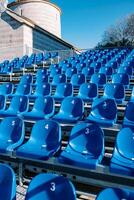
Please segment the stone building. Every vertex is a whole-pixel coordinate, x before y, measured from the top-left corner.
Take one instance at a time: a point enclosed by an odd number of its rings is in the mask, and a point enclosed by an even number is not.
[[[21,55],[32,53],[34,48],[43,51],[64,50],[75,49],[72,45],[65,41],[61,37],[61,12],[60,8],[46,0],[16,0],[15,2],[8,4],[8,8],[1,14],[0,21],[0,61],[7,59],[11,59],[17,56],[23,56]]]

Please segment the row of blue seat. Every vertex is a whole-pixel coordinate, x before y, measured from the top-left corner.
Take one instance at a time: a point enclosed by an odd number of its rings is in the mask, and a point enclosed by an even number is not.
[[[89,52],[88,53],[86,52],[80,55],[75,55],[77,56],[68,59],[63,62],[63,61],[58,65],[63,67],[61,68],[67,68],[63,65],[67,64],[70,64],[70,66],[76,66],[78,63],[78,67],[79,69],[79,64],[83,63],[82,64],[86,63],[86,66],[95,68],[99,68],[104,65],[114,67],[114,68],[118,65],[119,65],[124,61],[126,57],[130,52],[130,50],[128,49],[125,49],[121,50],[111,50],[107,52],[102,50],[103,53],[104,51],[104,54],[100,52],[99,53],[95,51]],[[14,69],[22,70],[22,69],[30,67],[34,65],[39,65],[48,60],[51,59],[58,57],[58,52],[53,52],[55,53],[51,53],[43,54],[45,53],[34,54],[34,53],[29,57],[26,55],[21,58],[22,59],[16,58],[14,59],[10,62],[7,60],[0,64],[0,73],[3,74],[10,74],[12,73]],[[130,64],[128,65],[125,64],[125,66],[130,66]],[[128,63],[128,61],[125,62]]]
[[[0,74],[8,74],[13,73],[14,69],[16,69],[21,70],[21,69],[30,67],[35,64],[40,64],[42,63],[58,57],[58,52],[54,52],[52,53],[40,53],[36,54],[34,53],[30,55],[31,56],[26,55],[21,58],[14,58],[11,62],[8,60],[3,61],[5,62],[0,63]]]
[[[98,85],[98,87],[102,88],[106,85],[105,84],[109,82],[109,80],[107,80],[107,78],[105,74],[93,74],[90,78],[89,80],[89,76],[87,81],[86,79],[87,77],[83,74],[74,74],[71,78],[70,82],[73,86],[74,87],[80,87],[80,85],[86,82],[94,83]],[[52,84],[54,86],[56,86],[61,83],[65,83],[68,82],[65,75],[63,74],[58,74],[53,77],[52,82],[48,80],[48,76],[47,75],[43,75],[38,77],[37,78],[34,83],[33,81],[33,77],[32,79],[31,75],[26,75],[21,78],[20,83],[26,84],[29,83],[29,84],[31,83],[35,85],[39,84],[48,83],[48,82]],[[111,82],[114,83],[119,83],[124,85],[126,89],[130,87],[130,79],[128,75],[126,74],[113,74]]]
[[[66,178],[62,176],[59,176],[55,174],[40,174],[36,176],[35,176],[29,185],[25,196],[25,200],[44,200],[42,199],[49,200],[58,200],[60,197],[60,200],[76,200],[76,192],[74,187],[72,183]],[[0,199],[3,200],[16,200],[16,179],[15,174],[12,168],[7,165],[3,164],[0,164]]]
[[[133,54],[134,53],[130,54],[132,53],[129,54],[129,51],[124,53],[123,51],[117,53],[113,53],[112,50],[109,54],[109,52],[105,55],[99,53],[99,55],[95,53],[93,56],[90,52],[87,57],[86,53],[83,53],[81,57],[80,55],[78,56],[69,58],[69,59],[63,61],[57,65],[63,72],[65,72],[67,68],[77,68],[78,71],[82,71],[82,68],[85,67],[90,67],[96,69],[97,71],[102,67],[110,67],[114,69],[116,69],[119,67],[127,67],[132,66],[133,62],[133,58],[130,63],[130,59],[128,58],[131,54],[131,59]],[[127,58],[128,53],[129,55]],[[51,67],[50,68],[51,70]]]
[[[65,74],[69,79],[72,75],[73,74],[82,73],[86,75],[86,76],[90,76],[95,73],[103,73],[107,75],[107,76],[111,76],[114,73],[126,73],[130,76],[134,75],[133,74],[133,66],[120,66],[119,68],[115,69],[111,66],[99,66],[99,67],[95,65],[96,66],[91,65],[91,66],[86,65],[86,63],[83,63],[79,64],[75,65],[77,66],[72,66],[68,64],[64,65],[64,68],[61,68],[58,64],[54,64],[50,66],[49,70],[46,72],[49,73],[50,71],[50,76],[53,76],[57,73],[55,72],[60,73],[61,73]]]
[[[36,87],[32,87],[34,86],[30,84],[18,84],[16,89],[14,93],[13,88],[13,84],[9,83],[5,83],[7,84],[0,85],[0,95],[11,97],[19,95],[23,95],[27,96],[32,99],[34,99],[38,97],[42,97],[50,95],[57,101],[61,101],[66,97],[75,95],[73,93],[73,88],[72,84],[68,83],[61,83],[57,85],[54,95],[51,95],[52,91],[52,88],[50,84],[49,83],[39,84],[41,85],[36,85]],[[116,102],[121,104],[125,99],[125,89],[123,85],[122,84],[118,84],[108,83],[105,86],[103,96],[105,98],[111,98],[115,100]],[[79,97],[85,102],[91,102],[96,98],[98,97],[99,93],[99,91],[97,85],[94,83],[83,83],[79,88],[77,97]],[[131,101],[134,101],[134,88],[132,91],[131,97]]]
[[[43,174],[36,175],[32,180],[29,185],[26,193],[25,200],[44,200],[42,199],[49,200],[76,200],[76,191],[74,185],[66,178],[65,177],[54,174],[48,173],[49,174],[41,173]],[[16,200],[16,181],[15,174],[12,168],[7,165],[3,164],[0,164],[0,175],[1,173],[0,180],[0,194],[1,200]],[[104,190],[96,197],[96,200],[112,200],[110,199],[118,200],[122,199],[133,200],[134,198],[134,193],[132,190],[124,189],[110,188],[108,188]]]
[[[60,150],[61,146],[61,129],[60,124],[53,120],[39,120],[33,127],[31,132],[30,137],[27,142],[24,141],[25,135],[24,123],[23,120],[17,117],[7,117],[9,118],[4,118],[0,124],[0,154],[2,155],[15,156],[20,158],[36,160],[36,161],[41,160],[45,161],[53,156]],[[102,164],[102,160],[105,154],[104,137],[104,132],[97,124],[87,123],[79,123],[74,126],[70,134],[69,141],[67,146],[60,154],[57,158],[58,162],[73,166],[84,168],[93,169],[95,170],[98,164]],[[134,153],[133,149],[134,143],[133,134],[134,136],[134,130],[130,128],[123,128],[118,134],[116,139],[116,143],[110,165],[110,172],[120,174],[132,176],[134,175]]]
[[[29,101],[28,97],[24,96],[17,96],[13,97],[8,108],[6,108],[6,99],[2,94],[0,97],[0,117],[17,116],[19,116],[27,120],[33,120],[35,121],[40,119],[44,119],[52,118],[61,123],[75,123],[84,119],[85,120],[98,123],[102,126],[112,126],[116,124],[117,122],[117,107],[116,103],[114,99],[107,98],[101,97],[103,98],[97,98],[93,101],[89,115],[85,119],[84,114],[84,105],[82,99],[78,97],[67,97],[62,101],[59,112],[55,115],[55,105],[54,100],[51,96],[39,97],[35,99],[32,109],[30,109],[29,105]],[[131,128],[134,124],[133,114],[134,110],[134,101],[130,101],[127,105],[123,122],[124,127],[125,126],[131,126]]]

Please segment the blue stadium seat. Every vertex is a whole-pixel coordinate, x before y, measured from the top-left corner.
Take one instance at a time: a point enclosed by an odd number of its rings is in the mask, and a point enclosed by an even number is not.
[[[92,102],[98,95],[98,89],[96,84],[92,83],[84,83],[80,86],[78,96],[76,96],[80,98],[84,101],[87,102]]]
[[[29,95],[29,98],[34,99],[41,96],[41,97],[48,96],[51,94],[51,87],[49,83],[44,83],[36,85],[34,93],[31,95]]]
[[[104,74],[109,78],[110,78],[113,73],[113,71],[112,67],[108,67],[104,66],[106,67],[101,67],[99,71],[99,73]]]
[[[112,83],[120,83],[124,85],[126,89],[127,88],[129,87],[129,76],[126,74],[114,74],[112,77]]]
[[[86,62],[85,64],[82,59],[82,62],[83,63],[80,63],[76,64],[76,66],[78,73],[81,73],[83,68],[86,67]]]
[[[5,66],[2,70],[1,72],[0,70],[0,74],[12,74],[13,70],[13,67],[9,64],[5,65]]]
[[[45,68],[40,68],[42,69],[38,69],[36,73],[36,77],[44,75],[47,75],[47,69]]]
[[[20,59],[19,60],[16,66],[14,66],[13,72],[15,70],[20,71],[24,69],[25,67],[25,63],[27,62],[28,56],[26,55],[24,56]]]
[[[90,66],[94,68],[96,72],[100,70],[98,69],[100,69],[102,64],[100,63],[102,62],[95,62],[97,61],[97,57],[94,57],[94,62],[92,62]]]
[[[59,69],[59,64],[51,64],[48,70],[46,71],[51,72],[53,69]],[[54,70],[54,71],[55,71],[56,70]]]
[[[65,64],[60,64],[60,66],[63,74],[64,73],[65,73],[68,68],[72,68],[72,64],[70,63],[63,63]]]
[[[35,65],[36,55],[34,52],[33,54],[31,54],[29,58],[27,60],[25,64],[25,67],[28,68],[30,67],[31,68],[34,63]]]
[[[19,147],[22,143],[24,139],[25,134],[24,129],[24,123],[21,118],[15,117],[6,117],[8,118],[4,118],[0,124],[0,136],[1,140],[0,141],[0,154],[12,154],[12,153],[15,149],[15,148]]]
[[[37,76],[36,79],[35,83],[32,85],[37,85],[41,84],[48,83],[48,75],[40,75],[42,76]]]
[[[104,134],[102,130],[100,129],[98,125],[94,124],[83,123],[79,123],[72,129],[69,141],[69,143],[66,148],[61,154],[58,159],[59,162],[67,164],[84,168],[95,169],[96,169],[97,164],[98,164],[101,162],[104,155]]]
[[[85,83],[85,75],[83,74],[75,74],[71,77],[71,81],[70,81],[73,86],[74,87],[78,87],[82,84]]]
[[[25,200],[60,200],[76,200],[76,194],[75,189],[73,185],[67,178],[53,174],[39,174],[32,180],[28,188]]]
[[[37,122],[36,123],[33,127],[29,140],[21,146],[16,150],[16,155],[20,157],[25,157],[30,159],[39,160],[47,160],[51,157],[60,149],[61,145],[61,129],[58,123],[54,121],[50,120],[41,120]]]
[[[51,53],[49,52],[47,53],[45,53],[44,58],[45,61],[49,61],[50,58],[51,60]]]
[[[14,96],[11,101],[9,107],[5,110],[0,110],[0,116],[2,117],[15,116],[20,115],[21,112],[24,112],[28,110],[28,98],[25,96]]]
[[[103,126],[113,126],[115,124],[117,117],[117,109],[115,101],[113,99],[97,98],[99,99],[95,99],[92,105],[91,111],[88,117],[87,118],[88,121],[91,122],[97,123]]]
[[[37,54],[36,55],[35,60],[35,64],[39,65],[43,64],[44,58],[44,54],[43,53],[39,53]]]
[[[130,101],[131,102],[128,102],[124,116],[123,125],[125,127],[132,127],[133,129],[134,125],[134,114],[133,116],[134,110],[134,102]]]
[[[21,77],[20,84],[31,84],[33,80],[33,78],[31,74],[28,74],[24,75]]]
[[[110,62],[106,64],[106,66],[111,67],[114,69],[117,69],[118,65],[117,61],[113,61],[111,60]]]
[[[126,189],[112,188],[109,188],[105,189],[101,192],[100,193],[97,197],[96,200],[113,200],[111,199],[116,200],[133,200],[134,198],[134,192]]]
[[[104,94],[103,97],[106,98],[111,98],[115,100],[117,102],[115,103],[119,103],[121,104],[125,98],[125,89],[123,85],[124,84],[119,84],[107,83],[105,86],[104,90]]]
[[[133,177],[134,175],[134,130],[133,130],[130,128],[123,128],[118,134],[116,139],[116,143],[113,154],[111,161],[110,167],[110,171],[113,173],[121,174],[124,175],[128,175]]]
[[[12,94],[14,86],[12,83],[2,83],[4,84],[0,85],[0,95],[7,95]]]
[[[83,101],[80,98],[76,97],[66,97],[62,102],[61,107],[59,113],[54,116],[53,119],[58,121],[62,123],[74,123],[81,119],[83,115],[84,111]]]
[[[32,90],[32,88],[30,84],[18,84],[17,88],[14,94],[7,95],[10,96],[17,96],[17,95],[21,96],[22,94],[22,96],[25,95],[30,95]]]
[[[52,97],[51,96],[47,96],[45,97],[37,97],[35,100],[35,102],[31,111],[28,112],[28,111],[21,113],[21,116],[25,117],[24,118],[24,119],[31,120],[36,120],[45,119],[43,118],[47,119],[53,116],[55,108],[54,110],[54,101]]]
[[[53,68],[50,72],[50,77],[52,77],[52,78],[56,75],[61,74],[61,69],[57,68]]]
[[[122,66],[118,68],[117,73],[124,74],[128,74],[130,76],[134,75],[133,74],[133,68],[129,66],[126,67]]]
[[[84,67],[82,70],[82,74],[86,75],[84,76],[87,77],[91,77],[94,73],[94,68],[92,67]]]
[[[16,179],[15,174],[11,167],[8,167],[10,166],[4,164],[0,164],[0,199],[3,200],[16,200]]]
[[[67,69],[65,73],[66,77],[70,79],[71,78],[73,74],[77,74],[77,69],[75,67],[71,68],[72,67],[68,68]]]
[[[72,84],[68,83],[60,83],[62,84],[58,84],[56,88],[55,94],[53,96],[54,99],[58,101],[62,101],[65,97],[72,96],[73,94],[73,89]]]
[[[106,75],[104,74],[93,74],[91,77],[90,83],[94,83],[97,84],[98,87],[104,87],[104,85],[105,85],[107,80],[106,79]]]
[[[66,81],[66,75],[64,74],[58,74],[54,76],[51,84],[54,86],[56,86],[61,83],[65,83]]]

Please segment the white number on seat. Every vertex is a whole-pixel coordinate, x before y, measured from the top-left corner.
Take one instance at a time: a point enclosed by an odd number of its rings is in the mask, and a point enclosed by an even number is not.
[[[49,127],[49,125],[47,123],[45,126],[45,129],[48,129]]]
[[[53,182],[52,181],[50,189],[51,191],[55,191],[56,187],[55,183]]]
[[[71,103],[74,104],[75,103],[73,99]]]
[[[12,126],[16,125],[15,124],[15,121],[12,121]]]
[[[89,128],[86,128],[85,130],[85,134],[89,134],[90,133]]]

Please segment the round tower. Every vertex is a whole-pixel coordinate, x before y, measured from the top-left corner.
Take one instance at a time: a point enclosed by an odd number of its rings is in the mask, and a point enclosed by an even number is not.
[[[18,14],[31,20],[37,25],[55,35],[59,37],[61,37],[61,11],[59,7],[52,3],[51,4],[49,0],[17,0],[14,2],[9,4],[8,7]]]

